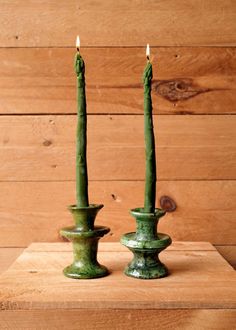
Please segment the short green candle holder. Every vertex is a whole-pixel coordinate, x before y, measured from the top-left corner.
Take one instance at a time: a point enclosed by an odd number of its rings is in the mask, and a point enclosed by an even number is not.
[[[78,279],[88,279],[102,277],[108,275],[109,271],[105,266],[99,264],[97,260],[98,240],[110,231],[110,228],[102,226],[94,226],[95,219],[98,212],[103,206],[102,204],[91,204],[87,207],[78,207],[75,205],[69,206],[69,209],[73,216],[75,222],[75,226],[63,228],[60,232],[61,236],[65,237],[69,240],[72,241],[73,247],[74,262],[70,265],[64,269],[64,275],[71,278]]]
[[[159,253],[168,247],[172,243],[171,239],[168,235],[156,232],[159,219],[167,213],[164,210],[156,208],[154,213],[145,213],[142,208],[136,208],[131,210],[131,213],[136,220],[137,227],[136,232],[127,233],[122,236],[121,243],[131,250],[134,255],[133,259],[124,270],[124,273],[128,276],[143,279],[152,279],[164,277],[168,275],[168,269],[159,259]]]

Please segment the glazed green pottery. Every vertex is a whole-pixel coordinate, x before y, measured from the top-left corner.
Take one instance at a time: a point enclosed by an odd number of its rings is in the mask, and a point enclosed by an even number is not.
[[[95,219],[98,212],[104,205],[98,204],[91,204],[87,207],[78,207],[74,205],[68,207],[74,218],[75,226],[61,229],[60,234],[64,237],[71,241],[73,245],[73,251],[74,259],[73,263],[64,269],[64,274],[68,277],[76,279],[88,279],[102,277],[108,275],[108,269],[104,266],[99,264],[97,260],[98,240],[111,230],[107,227],[94,225]]]
[[[163,210],[156,208],[154,213],[147,213],[141,208],[136,208],[131,210],[131,213],[136,220],[136,232],[127,233],[122,236],[121,243],[131,250],[134,256],[132,260],[125,269],[124,273],[128,276],[143,279],[152,279],[164,277],[168,275],[168,269],[159,259],[159,253],[169,246],[172,242],[170,237],[168,235],[156,232],[159,219],[167,213]]]

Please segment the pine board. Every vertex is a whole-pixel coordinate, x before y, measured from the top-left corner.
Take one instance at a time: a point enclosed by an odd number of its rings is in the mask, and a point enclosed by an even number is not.
[[[217,245],[215,246],[218,251],[232,266],[233,267],[236,269],[236,245]]]
[[[191,239],[192,241],[207,240],[214,244],[236,244],[235,215],[236,181],[160,181],[157,186],[157,206],[161,196],[166,195],[173,199],[177,206],[176,211],[168,214],[161,220],[159,225],[160,231],[169,233],[174,240],[186,240]],[[1,199],[0,204],[0,246],[26,246],[33,241],[57,241],[61,239],[58,233],[63,226],[73,224],[72,217],[66,206],[75,203],[75,182],[0,182]],[[119,241],[121,234],[135,229],[135,222],[129,213],[129,209],[143,205],[144,181],[94,181],[89,183],[90,203],[103,203],[105,206],[98,215],[96,223],[111,226],[111,232],[103,240]]]
[[[167,114],[232,114],[236,112],[236,95],[235,91],[236,79],[236,49],[227,47],[216,48],[208,47],[163,47],[151,48],[154,77],[152,91],[154,113]],[[76,113],[76,81],[73,65],[75,48],[0,48],[0,95],[1,103],[0,114],[40,114],[61,113],[65,114]],[[88,113],[97,114],[101,113],[136,114],[143,114],[143,89],[141,78],[145,64],[145,48],[109,48],[83,48],[81,51],[86,63],[86,70]]]
[[[234,116],[172,116],[164,115],[160,117],[154,116],[157,151],[157,175],[160,180],[227,180],[236,178],[235,148],[236,140],[235,120]],[[0,168],[0,181],[44,181],[75,180],[74,166],[75,162],[75,138],[76,116],[54,116],[2,116],[0,122],[0,155],[1,159]],[[103,115],[99,116],[88,116],[88,167],[90,180],[144,180],[145,166],[143,116],[133,115],[126,116]]]
[[[89,309],[89,321],[87,310],[72,310],[49,310],[14,311],[14,317],[12,317],[12,311],[0,311],[2,325],[7,329],[23,329],[28,330],[29,328],[34,329],[59,329],[89,330],[93,329],[98,330],[111,330],[109,329],[120,330],[126,329],[133,330],[141,330],[146,327],[149,330],[156,330],[157,328],[161,330],[181,330],[185,329],[190,330],[202,329],[207,330],[227,330],[232,328],[236,322],[235,310],[207,309],[203,309],[193,310],[189,309],[183,310],[176,309],[160,310],[118,310],[116,309],[100,311],[100,310]]]
[[[9,268],[9,267],[23,251],[23,248],[11,247],[13,248],[0,247],[0,274],[2,273]]]
[[[7,0],[0,3],[1,18],[0,22],[1,28],[0,38],[2,47],[33,47],[38,46],[43,47],[54,46],[66,47],[75,45],[75,34],[80,33],[82,45],[87,46],[142,46],[149,42],[152,45],[185,46],[200,46],[220,46],[224,45],[231,46],[236,46],[236,19],[235,0],[218,0],[212,1],[190,0],[186,1],[164,0],[159,1],[151,0],[147,3],[142,0],[128,2],[123,0],[117,2],[108,0],[89,1],[85,0],[78,1],[74,0],[61,0],[59,5],[57,0],[41,0],[24,2],[16,0]]]
[[[159,280],[146,281],[129,278],[123,275],[122,270],[130,259],[131,255],[129,251],[119,248],[118,244],[109,244],[108,249],[105,244],[100,244],[99,260],[110,268],[112,274],[105,278],[93,280],[83,280],[77,281],[66,278],[62,275],[62,268],[71,261],[72,255],[66,243],[46,244],[34,244],[24,251],[14,264],[0,277],[0,300],[1,310],[0,314],[3,327],[18,329],[31,328],[33,323],[37,330],[45,324],[45,319],[49,318],[50,327],[58,325],[58,319],[62,322],[60,328],[75,329],[76,325],[84,329],[101,328],[109,329],[113,323],[117,330],[125,325],[132,329],[132,325],[137,325],[139,329],[151,322],[150,328],[160,325],[164,328],[170,328],[175,324],[177,329],[183,326],[193,330],[198,326],[205,325],[204,329],[231,329],[235,321],[236,295],[236,275],[233,270],[210,244],[197,242],[194,251],[192,242],[188,248],[188,242],[173,243],[172,248],[168,249],[162,253],[162,259],[168,266],[171,273],[169,277]],[[73,310],[72,322],[68,322],[68,317],[72,314]]]
[[[23,252],[24,248],[22,247],[19,248],[15,247],[0,247],[0,274],[7,270],[10,266],[19,256]],[[111,243],[107,242],[106,244],[101,244],[100,250],[105,252],[112,251],[112,248],[116,247],[116,251],[126,251],[126,248],[122,245],[118,243]],[[202,249],[211,251],[215,248],[209,243],[199,243],[199,245],[195,242],[188,242],[188,250],[195,250],[197,247],[200,251]],[[72,250],[70,244],[58,244],[54,244],[50,245],[50,251],[53,252],[58,251],[63,252],[67,252]],[[48,243],[35,243],[30,246],[30,251],[36,251],[38,252],[47,250]],[[176,249],[186,251],[186,246],[184,242],[174,242],[168,249]]]

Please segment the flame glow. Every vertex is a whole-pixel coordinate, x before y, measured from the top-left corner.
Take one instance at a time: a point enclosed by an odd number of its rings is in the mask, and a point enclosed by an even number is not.
[[[79,36],[77,36],[76,41],[76,48],[80,48],[80,40]]]
[[[146,56],[149,57],[150,57],[150,49],[149,44],[147,44],[146,51]]]

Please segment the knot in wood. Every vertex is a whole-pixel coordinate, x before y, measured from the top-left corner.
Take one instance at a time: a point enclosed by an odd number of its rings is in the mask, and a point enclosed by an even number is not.
[[[43,143],[44,146],[50,146],[52,143],[52,141],[50,140],[45,139]]]
[[[174,212],[176,210],[177,206],[174,200],[168,196],[161,196],[160,198],[160,202],[161,208],[167,212]]]
[[[186,100],[199,94],[210,91],[211,90],[207,88],[203,88],[193,83],[192,79],[181,78],[183,79],[166,80],[156,81],[153,82],[152,87],[153,91],[160,95],[166,99],[172,102],[181,101]]]
[[[183,92],[187,90],[187,86],[185,82],[183,81],[178,81],[176,82],[175,83],[175,90],[181,92]]]

